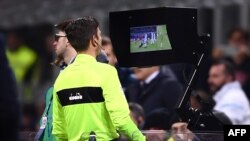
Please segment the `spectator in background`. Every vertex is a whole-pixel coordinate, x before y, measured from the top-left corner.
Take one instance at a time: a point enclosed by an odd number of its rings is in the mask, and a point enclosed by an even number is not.
[[[126,96],[129,102],[135,102],[141,105],[143,108],[145,112],[146,117],[153,111],[160,108],[167,108],[167,110],[171,113],[173,112],[178,99],[183,93],[182,88],[180,84],[176,79],[172,73],[166,74],[161,73],[160,70],[159,66],[152,66],[154,67],[140,68],[133,68],[133,69],[135,76],[139,81],[128,86],[125,92],[126,92]]]
[[[231,46],[235,47],[235,52],[232,58],[234,62],[237,66],[236,75],[236,80],[238,80],[242,86],[243,90],[245,91],[247,95],[249,100],[250,100],[250,55],[249,36],[249,32],[246,31],[240,28],[235,28],[237,29],[232,30],[229,35],[228,41]]]
[[[226,116],[231,120],[233,124],[250,124],[250,107],[249,102],[244,92],[241,87],[240,83],[237,81],[235,81],[235,70],[233,65],[227,61],[223,60],[216,63],[214,63],[210,69],[208,82],[210,87],[211,92],[215,101],[215,105],[214,110],[225,113]]]
[[[170,121],[172,120],[171,117],[172,116],[168,109],[164,108],[159,108],[153,111],[149,114],[147,115],[145,120],[145,124],[143,128],[145,130],[170,130],[171,126],[172,123]]]
[[[11,69],[10,69],[7,58],[6,57],[2,34],[0,34],[0,73],[1,77],[0,82],[0,88],[1,92],[0,97],[0,126],[0,134],[1,140],[8,141],[16,141],[18,140],[19,122],[20,112],[19,114],[20,109],[19,104],[17,98],[18,98],[18,94],[15,79]]]
[[[172,138],[169,138],[168,141],[195,141],[195,140],[199,141],[199,139],[187,128],[188,124],[184,122],[176,122],[178,123],[174,123],[171,127],[171,130]]]
[[[6,49],[8,60],[10,61],[10,65],[13,70],[15,74],[16,79],[18,83],[25,82],[29,74],[28,73],[30,69],[32,69],[33,66],[36,61],[37,57],[36,53],[27,46],[24,42],[19,32],[21,31],[11,31],[9,32],[8,32],[6,40],[7,40],[7,51]]]
[[[246,58],[247,57],[249,57],[249,33],[246,31],[240,28],[235,28],[231,30],[228,35],[227,42],[226,46],[219,46],[214,48],[212,54],[213,59],[218,60],[224,58],[229,58],[234,61],[237,65],[241,65]]]
[[[235,28],[231,30],[228,35],[228,44],[232,46],[232,47],[239,48],[248,44],[249,44],[249,33],[243,29],[241,28]]]
[[[109,37],[105,36],[103,36],[102,39],[102,46],[108,58],[109,64],[113,66],[116,66],[118,62],[117,63],[117,59],[113,49],[112,43]]]
[[[170,129],[172,123],[170,122],[171,120],[171,113],[167,110],[169,109],[164,108],[160,108],[153,111],[148,115],[146,116],[146,120],[145,124],[143,128],[145,130],[149,132],[147,133],[146,131],[147,140],[150,141],[166,141],[168,137],[167,134],[167,130],[171,130]]]
[[[248,63],[245,61],[249,61],[250,56],[249,43],[249,33],[243,29],[239,28],[234,28],[233,30],[229,32],[228,39],[228,47],[225,47],[228,49],[225,49],[223,53],[224,53],[226,57],[231,57],[231,58],[234,62],[239,68],[240,70],[244,69],[244,65],[247,65],[244,63]]]
[[[14,31],[9,31],[7,34],[6,42],[7,48],[6,53],[11,67],[15,75],[16,80],[21,93],[21,99],[26,103],[30,103],[33,97],[32,92],[32,88],[31,86],[35,77],[34,76],[35,71],[35,67],[37,60],[37,55],[30,47],[26,45],[22,37],[22,32],[18,30],[12,30]]]
[[[136,103],[129,103],[130,115],[131,118],[138,128],[141,130],[144,125],[145,120],[145,116],[143,108],[138,104]],[[120,138],[121,141],[128,141],[128,139],[122,135]]]
[[[250,55],[249,36],[249,32],[246,31],[246,30],[239,28],[234,28],[229,32],[228,37],[227,45],[224,47],[217,47],[213,49],[212,55],[215,60],[220,60],[218,59],[226,58],[233,61],[236,65],[236,80],[238,80],[241,84],[249,99],[250,99]]]
[[[57,56],[57,58],[52,64],[61,68],[62,69],[64,69],[67,65],[71,64],[75,57],[76,57],[77,53],[73,47],[69,44],[65,31],[66,28],[71,21],[69,20],[70,21],[65,21],[54,26],[57,30],[57,34],[56,32],[54,40],[53,46],[54,44],[54,50]],[[53,141],[56,139],[55,138],[52,134],[52,110],[53,106],[52,104],[53,96],[52,98],[53,91],[53,87],[49,88],[46,94],[45,99],[46,99],[45,104],[46,106],[42,117],[40,123],[40,127],[39,131],[36,136],[36,139],[38,139],[41,141],[46,141],[48,140]],[[46,123],[45,121],[46,119]],[[45,123],[45,127],[44,125]]]
[[[130,115],[132,119],[139,129],[142,129],[144,125],[145,121],[145,114],[143,109],[139,104],[135,103],[131,103],[133,102],[129,103]]]

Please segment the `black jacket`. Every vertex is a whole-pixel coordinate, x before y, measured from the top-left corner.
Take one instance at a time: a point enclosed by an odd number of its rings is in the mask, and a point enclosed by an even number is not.
[[[181,85],[172,74],[164,74],[160,72],[151,82],[144,87],[142,88],[140,84],[141,83],[135,83],[127,87],[126,91],[125,92],[127,99],[130,102],[135,102],[140,104],[144,109],[146,116],[155,109],[164,108],[168,109],[171,113],[173,111],[178,100],[179,96],[183,95],[183,89]]]

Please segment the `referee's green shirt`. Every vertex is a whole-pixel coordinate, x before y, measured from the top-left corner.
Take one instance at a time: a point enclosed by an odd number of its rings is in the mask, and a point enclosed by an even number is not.
[[[107,141],[115,139],[119,137],[116,131],[118,131],[126,135],[130,140],[139,141],[144,141],[145,137],[141,133],[131,119],[129,115],[129,110],[127,102],[123,93],[121,85],[119,81],[116,69],[112,66],[107,64],[97,62],[95,58],[89,55],[81,54],[76,57],[75,61],[60,73],[54,85],[53,97],[53,129],[52,133],[55,135],[57,140],[62,141],[66,140],[71,141],[88,140],[90,131],[94,131],[97,137],[97,141]]]

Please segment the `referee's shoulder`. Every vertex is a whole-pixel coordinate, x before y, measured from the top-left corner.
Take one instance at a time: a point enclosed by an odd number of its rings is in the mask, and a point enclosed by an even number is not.
[[[116,68],[113,66],[109,64],[105,63],[97,62],[99,67],[102,69],[104,69],[108,71],[116,71]]]

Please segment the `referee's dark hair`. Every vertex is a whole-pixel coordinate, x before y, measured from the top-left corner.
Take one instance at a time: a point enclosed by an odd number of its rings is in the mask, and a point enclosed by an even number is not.
[[[99,22],[94,18],[90,16],[85,16],[87,17],[80,18],[72,21],[67,27],[65,31],[67,35],[67,37],[70,43],[75,49],[77,52],[82,51],[88,50],[87,49],[88,47],[91,39],[95,34],[97,37],[97,29],[99,25]]]

